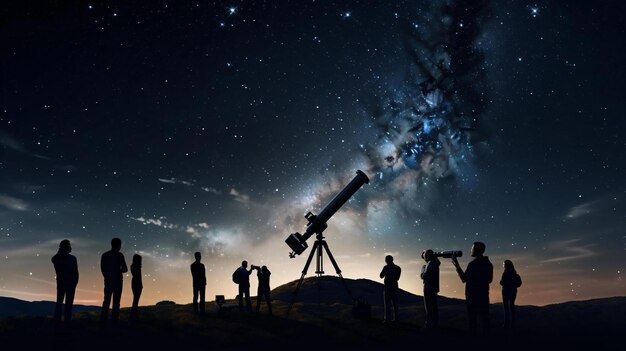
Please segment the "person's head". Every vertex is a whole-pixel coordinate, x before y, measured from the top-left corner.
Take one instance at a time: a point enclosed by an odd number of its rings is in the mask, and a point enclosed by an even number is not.
[[[388,264],[392,264],[393,262],[393,256],[389,255],[388,254],[385,258],[385,262]]]
[[[242,266],[243,268],[247,268],[248,264],[249,263],[245,260],[242,261]]]
[[[122,244],[121,239],[117,238],[113,238],[111,241],[111,246],[114,251],[120,251],[121,247]]]
[[[431,261],[433,259],[434,255],[434,254],[433,250],[429,249],[428,249],[422,252],[422,258],[427,262]]]
[[[476,241],[478,242],[474,242],[471,249],[471,257],[478,257],[483,256],[484,252],[485,252],[486,246],[484,243],[480,242]]]
[[[132,261],[133,265],[138,265],[140,266],[142,262],[142,256],[138,254],[134,254],[133,256],[133,260]]]
[[[201,259],[201,253],[199,252],[195,252],[194,256],[196,261],[198,261],[198,263]]]
[[[503,262],[503,266],[505,270],[514,270],[514,266],[512,262],[512,261],[508,260],[508,259]]]
[[[70,243],[70,241],[66,239],[65,239],[61,241],[59,245],[59,250],[65,252],[70,253],[72,250]]]
[[[267,266],[262,266],[261,270],[262,272],[262,273],[266,274],[268,273],[268,269]]]

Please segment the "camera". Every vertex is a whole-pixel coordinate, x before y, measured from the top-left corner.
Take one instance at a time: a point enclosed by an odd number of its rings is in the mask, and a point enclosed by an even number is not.
[[[251,267],[252,271],[253,270],[255,269],[260,270],[260,267],[252,264]]]
[[[436,252],[434,253],[435,257],[449,258],[456,257],[462,257],[462,251],[457,251],[452,250],[448,251],[444,251]]]

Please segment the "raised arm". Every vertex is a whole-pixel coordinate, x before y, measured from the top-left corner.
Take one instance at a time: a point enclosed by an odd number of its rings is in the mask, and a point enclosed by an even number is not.
[[[466,274],[462,269],[459,264],[458,261],[455,256],[452,256],[452,262],[454,265],[456,269],[458,275],[463,283],[467,282],[466,281]]]

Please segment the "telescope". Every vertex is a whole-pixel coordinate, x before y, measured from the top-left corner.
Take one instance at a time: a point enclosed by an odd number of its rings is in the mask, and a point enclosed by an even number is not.
[[[354,194],[363,185],[369,183],[369,179],[362,171],[357,170],[356,175],[348,185],[338,194],[332,200],[318,215],[314,215],[311,211],[304,216],[308,222],[305,233],[301,234],[297,232],[289,235],[285,241],[292,251],[289,255],[292,259],[306,250],[308,246],[306,240],[314,234],[321,234],[327,227],[327,222]]]
[[[462,257],[462,251],[456,251],[450,250],[452,251],[445,251],[435,252],[434,255],[436,257],[448,258],[457,257]]]

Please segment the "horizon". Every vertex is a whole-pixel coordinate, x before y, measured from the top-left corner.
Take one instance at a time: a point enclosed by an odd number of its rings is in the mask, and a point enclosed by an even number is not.
[[[242,1],[184,4],[158,0],[149,4],[109,3],[24,4],[8,9],[6,24],[0,25],[2,81],[0,95],[0,294],[24,300],[55,297],[55,275],[51,260],[62,239],[70,239],[81,272],[75,304],[102,304],[103,282],[98,260],[118,236],[128,266],[136,252],[143,257],[141,306],[168,299],[180,304],[192,299],[190,264],[198,250],[206,267],[208,300],[219,294],[231,298],[238,294],[230,274],[244,261],[271,269],[271,288],[298,279],[312,246],[291,260],[285,240],[290,233],[306,231],[306,212],[319,213],[360,169],[370,178],[328,221],[324,235],[345,278],[377,280],[388,253],[402,269],[400,288],[421,296],[422,250],[463,250],[460,265],[466,268],[472,241],[484,242],[495,273],[490,288],[491,303],[502,301],[499,283],[504,259],[512,260],[523,281],[517,296],[517,304],[540,306],[562,302],[619,296],[626,290],[626,142],[624,48],[621,12],[603,3],[541,4],[526,1],[428,2],[266,4]],[[464,287],[448,259],[441,259],[441,296],[464,299]],[[123,306],[131,305],[130,272],[124,276]],[[329,260],[324,261],[326,275],[335,275]],[[257,279],[253,273],[251,294],[256,294]]]

